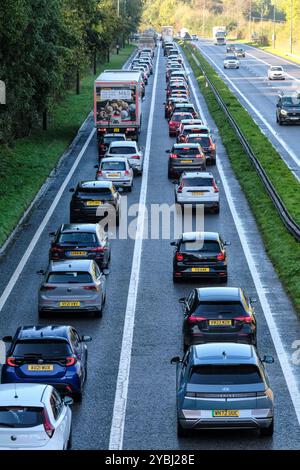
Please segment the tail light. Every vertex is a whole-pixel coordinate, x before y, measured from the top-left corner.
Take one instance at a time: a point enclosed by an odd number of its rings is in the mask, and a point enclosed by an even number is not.
[[[243,322],[246,323],[252,323],[253,320],[251,316],[241,316],[239,317],[235,317],[234,320],[237,321]]]
[[[219,190],[214,180],[213,181],[213,188],[215,193],[218,193],[219,191]]]
[[[48,413],[46,408],[44,408],[43,411],[43,423],[45,431],[47,434],[49,438],[52,438],[55,429],[50,421]]]
[[[46,284],[44,284],[42,285],[40,290],[42,291],[46,291],[55,290],[56,288],[55,286],[51,286]]]
[[[195,158],[204,158],[204,155],[202,154],[199,154],[195,155]]]
[[[181,194],[184,186],[183,180],[177,190],[177,192]]]
[[[12,367],[16,367],[16,362],[15,358],[11,357],[9,357],[8,359],[7,357],[6,364]]]
[[[192,317],[192,316],[188,318],[188,322],[191,323],[196,323],[200,321],[204,321],[207,319],[204,317]]]
[[[97,177],[100,176],[104,175],[103,174],[102,171],[98,171],[97,173]]]
[[[100,147],[103,151],[105,148],[105,144],[100,144]]]
[[[96,291],[98,290],[96,286],[92,285],[90,286],[86,286],[82,287],[84,288],[84,290],[92,291]]]
[[[170,158],[175,159],[173,158],[177,158],[177,155],[175,154],[170,154]]]
[[[130,175],[130,171],[129,170],[125,170],[124,173],[127,177],[128,176]]]
[[[177,124],[173,121],[169,121],[169,126],[171,127],[173,127]]]
[[[178,252],[176,254],[176,260],[179,261],[183,261],[184,257],[182,253]]]
[[[63,253],[63,249],[55,246],[51,247],[51,253]]]
[[[93,248],[89,251],[94,252],[104,252],[106,249],[106,247],[100,246]]]
[[[66,358],[66,364],[64,364],[68,367],[74,365],[76,362],[76,358],[73,356],[69,357]]]
[[[215,145],[213,144],[211,144],[209,148],[210,151],[214,151],[215,149]]]
[[[226,253],[222,252],[220,253],[216,256],[216,259],[219,261],[224,261],[225,259],[225,254]]]
[[[130,158],[135,159],[140,159],[140,156],[138,155],[133,155],[135,156],[130,156]]]

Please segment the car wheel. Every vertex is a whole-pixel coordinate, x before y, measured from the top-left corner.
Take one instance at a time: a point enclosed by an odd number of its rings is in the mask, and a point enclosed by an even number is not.
[[[103,314],[102,310],[103,300],[102,302],[101,308],[100,310],[96,310],[94,314],[95,318],[102,318]]]
[[[189,434],[189,430],[182,427],[179,421],[177,421],[177,436],[180,437],[187,437]]]
[[[180,282],[180,278],[176,277],[173,275],[173,283],[179,283]]]
[[[71,450],[72,448],[72,427],[70,430],[69,438],[67,444],[67,450]]]
[[[219,205],[214,209],[214,213],[216,214],[219,214],[220,210],[220,206]]]
[[[130,192],[132,192],[132,186],[128,187],[127,186],[127,191]]]
[[[38,313],[39,318],[45,318],[47,316],[45,312],[43,310],[39,310]]]
[[[168,178],[171,179],[173,178],[173,173],[169,168],[168,170]]]
[[[75,402],[81,402],[82,400],[82,392],[74,392],[72,396]]]
[[[283,123],[282,122],[281,118],[278,119],[278,123],[281,127]]]
[[[223,284],[227,283],[228,279],[228,278],[226,275],[225,277],[221,277],[220,280],[221,283]]]
[[[273,436],[274,428],[274,420],[272,420],[271,425],[269,427],[265,428],[260,428],[260,435],[263,437],[268,437]]]

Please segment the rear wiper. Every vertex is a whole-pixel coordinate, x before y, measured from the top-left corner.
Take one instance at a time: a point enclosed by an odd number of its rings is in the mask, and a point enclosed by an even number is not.
[[[43,355],[39,353],[27,353],[22,356],[26,357],[42,357]]]
[[[12,424],[4,423],[0,422],[0,428],[1,426],[6,427],[13,428],[16,426]]]

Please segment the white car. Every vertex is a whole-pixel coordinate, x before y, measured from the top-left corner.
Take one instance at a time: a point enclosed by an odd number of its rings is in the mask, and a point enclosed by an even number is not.
[[[238,69],[240,64],[240,63],[236,56],[234,55],[227,55],[224,60],[223,65],[224,63],[224,69]]]
[[[285,73],[282,66],[270,66],[268,70],[268,79],[270,80],[274,80],[278,79],[281,80],[285,80]]]
[[[183,172],[178,183],[174,181],[175,187],[175,202],[181,205],[188,204],[194,207],[198,204],[203,204],[205,209],[209,209],[219,214],[220,205],[219,194],[219,190],[211,172]]]
[[[16,384],[0,384],[0,450],[65,450],[71,448],[71,433],[72,413],[70,407],[73,401],[70,397],[61,398],[59,394],[52,386],[41,384],[20,383]]]
[[[132,191],[134,174],[132,169],[126,157],[111,157],[109,158],[103,158],[100,162],[96,177],[98,181],[112,181],[115,187],[118,188],[120,187],[125,188],[130,192]]]
[[[131,166],[135,172],[141,174],[143,169],[143,152],[139,147],[136,141],[127,141],[123,142],[112,142],[109,147],[107,152],[105,155],[106,158],[116,157],[125,157],[128,159]]]

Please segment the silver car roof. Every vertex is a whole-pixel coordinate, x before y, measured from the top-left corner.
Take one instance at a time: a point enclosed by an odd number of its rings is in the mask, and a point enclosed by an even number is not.
[[[248,364],[258,365],[259,360],[253,345],[233,343],[223,343],[209,343],[197,345],[191,347],[192,359],[193,365],[210,364],[208,365],[215,364],[229,365]]]
[[[89,260],[77,259],[75,260],[52,261],[51,260],[48,267],[48,271],[51,272],[62,272],[83,271],[93,273],[94,260]]]

